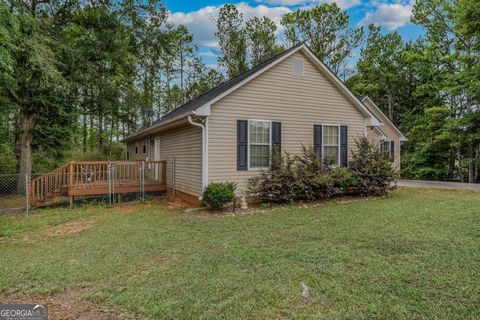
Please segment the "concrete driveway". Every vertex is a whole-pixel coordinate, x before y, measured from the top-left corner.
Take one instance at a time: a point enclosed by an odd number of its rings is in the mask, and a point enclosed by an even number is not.
[[[475,184],[455,182],[432,181],[414,180],[408,180],[398,179],[397,182],[397,186],[402,187],[408,187],[431,188],[445,189],[462,190],[470,190],[480,192],[480,184]]]

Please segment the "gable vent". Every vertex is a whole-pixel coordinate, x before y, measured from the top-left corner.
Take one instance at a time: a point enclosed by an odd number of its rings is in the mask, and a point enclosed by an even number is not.
[[[304,74],[304,63],[303,59],[293,59],[292,71],[293,75],[299,76],[303,76]]]

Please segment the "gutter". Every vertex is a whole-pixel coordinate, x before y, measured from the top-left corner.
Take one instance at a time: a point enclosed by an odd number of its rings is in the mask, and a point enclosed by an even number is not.
[[[208,182],[208,118],[206,117],[204,118],[204,122],[202,123],[197,122],[193,121],[192,117],[190,114],[188,117],[188,122],[192,125],[202,128],[202,191],[207,186]]]

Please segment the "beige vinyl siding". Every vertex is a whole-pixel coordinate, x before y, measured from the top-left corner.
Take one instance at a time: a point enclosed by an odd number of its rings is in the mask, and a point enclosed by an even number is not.
[[[147,160],[147,158],[151,159],[150,156],[150,149],[149,145],[150,143],[148,139],[145,141],[147,145],[147,152],[143,154],[143,147],[144,139],[136,141],[130,142],[127,145],[127,150],[129,153],[129,160]],[[138,154],[135,153],[135,147],[138,146]]]
[[[390,139],[388,140],[394,141],[394,160],[393,164],[396,170],[400,170],[401,152],[400,145],[401,144],[400,140],[400,136],[397,132],[386,120],[386,116],[376,110],[376,107],[373,107],[368,100],[364,100],[364,102],[371,111],[382,123],[380,127],[381,131]],[[377,143],[380,143],[379,139]]]
[[[202,129],[196,126],[190,126],[174,130],[158,135],[160,138],[160,160],[167,160],[167,185],[170,189],[173,184],[173,157],[175,157],[175,189],[182,192],[195,196],[200,196],[202,191]]]
[[[209,182],[227,181],[235,181],[238,185],[238,193],[242,192],[246,186],[248,179],[256,175],[259,171],[237,171],[237,120],[247,120],[251,119],[277,121],[282,123],[282,152],[300,153],[302,144],[313,145],[313,125],[318,124],[348,125],[348,145],[350,151],[354,146],[354,142],[356,137],[365,135],[365,118],[360,112],[321,72],[303,53],[297,52],[212,105],[209,121],[208,150]],[[292,63],[295,58],[304,59],[304,76],[296,76],[292,74]]]
[[[173,157],[175,157],[175,189],[180,191],[197,197],[201,195],[202,189],[202,131],[200,127],[188,126],[180,128],[163,133],[152,135],[149,139],[150,142],[147,146],[147,154],[141,153],[143,147],[142,140],[130,142],[127,147],[130,152],[130,160],[145,160],[148,155],[149,160],[154,160],[154,139],[160,137],[160,160],[167,160],[167,186],[172,189],[173,183]],[[135,144],[139,143],[139,154],[135,155]]]
[[[375,128],[368,128],[367,133],[367,137],[370,143],[377,145],[380,143],[380,140],[382,136],[382,133],[378,130]]]

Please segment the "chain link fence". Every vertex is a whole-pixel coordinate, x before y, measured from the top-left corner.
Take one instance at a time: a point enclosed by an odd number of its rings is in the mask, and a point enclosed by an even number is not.
[[[39,208],[45,208],[75,206],[79,206],[87,204],[107,204],[112,205],[127,202],[142,202],[147,198],[164,194],[166,186],[166,163],[158,162],[119,162],[115,163],[95,162],[72,163],[45,174],[0,174],[0,214],[15,211],[24,211],[27,215],[33,210]]]

